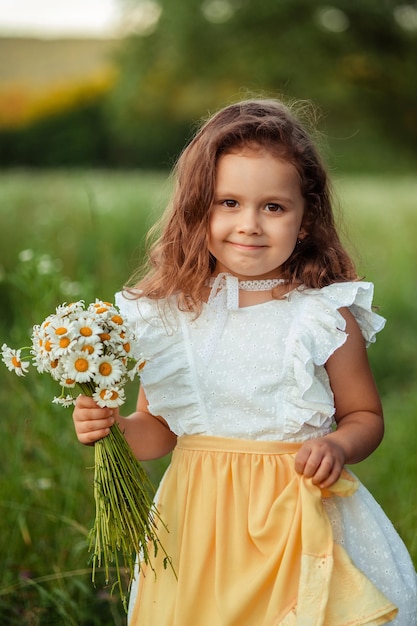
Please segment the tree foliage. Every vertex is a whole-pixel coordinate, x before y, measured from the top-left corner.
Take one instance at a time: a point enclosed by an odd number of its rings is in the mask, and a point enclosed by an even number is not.
[[[61,110],[54,108],[21,127],[0,129],[0,165],[62,166],[81,165],[100,166],[169,167],[191,135],[196,121],[230,102],[254,95],[281,96],[286,100],[312,100],[323,114],[319,129],[325,132],[337,168],[359,171],[384,169],[394,171],[414,167],[417,160],[417,82],[414,75],[417,62],[417,4],[404,4],[412,0],[330,0],[332,4],[324,4],[319,0],[152,0],[118,0],[126,5],[126,18],[132,30],[117,46],[115,82],[88,98],[80,97]]]
[[[120,77],[109,106],[110,123],[128,160],[129,152],[154,151],[165,145],[166,155],[176,153],[184,143],[192,121],[211,110],[250,93],[283,94],[292,98],[314,100],[327,114],[327,127],[340,133],[354,133],[364,126],[372,126],[390,142],[402,142],[414,147],[417,139],[417,84],[415,80],[417,53],[417,6],[404,4],[404,0],[332,0],[331,6],[310,0],[159,0],[157,5],[149,0],[131,0],[129,4],[144,14],[153,6],[160,18],[144,33],[132,33],[119,55]]]

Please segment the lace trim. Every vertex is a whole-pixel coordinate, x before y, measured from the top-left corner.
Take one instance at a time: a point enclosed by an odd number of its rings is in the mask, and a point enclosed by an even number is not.
[[[225,273],[220,273],[219,275],[210,279],[208,285],[213,288],[215,285],[217,290],[225,286],[229,288],[231,285],[235,289],[247,291],[269,291],[282,284],[287,284],[289,280],[281,279],[251,280],[243,281],[238,280],[235,276]]]
[[[239,281],[239,289],[247,291],[266,291],[271,290],[279,285],[288,283],[288,281],[284,279],[268,279],[264,280]]]

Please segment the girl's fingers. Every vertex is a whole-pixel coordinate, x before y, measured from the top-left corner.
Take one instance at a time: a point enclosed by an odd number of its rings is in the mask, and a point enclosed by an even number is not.
[[[343,468],[343,463],[339,462],[338,456],[335,450],[323,448],[317,441],[318,445],[309,445],[310,443],[302,447],[295,457],[295,468],[297,472],[303,475],[307,478],[311,478],[314,484],[323,488],[329,487],[337,481]]]
[[[102,439],[108,435],[110,431],[110,428],[105,428],[98,430],[91,430],[85,433],[77,433],[77,437],[79,442],[85,445],[91,445]]]
[[[318,484],[322,481],[326,480],[331,474],[333,470],[334,466],[334,460],[328,457],[324,457],[320,462],[314,469],[312,468],[306,476],[312,478],[314,484]]]
[[[340,477],[340,476],[342,469],[335,466],[329,476],[325,479],[318,481],[318,485],[321,489],[325,489],[331,487]]]
[[[295,468],[297,472],[303,474],[305,477],[310,478],[314,476],[319,468],[323,460],[323,455],[317,450],[311,449],[309,445],[304,445],[297,454],[295,460]]]
[[[81,409],[82,408],[91,408],[98,407],[98,406],[94,399],[88,396],[86,396],[81,394],[76,398],[75,405],[76,407]]]
[[[80,395],[76,400],[73,414],[74,422],[78,422],[105,419],[110,418],[114,416],[114,410],[110,408],[102,408],[98,406],[94,399],[89,397]]]
[[[98,408],[96,409],[88,409],[90,410],[83,409],[79,410],[75,410],[73,414],[74,421],[76,424],[80,423],[84,423],[97,422],[109,420],[114,424],[114,413],[112,409],[104,408]]]
[[[73,414],[73,420],[78,440],[83,444],[90,445],[94,443],[98,440],[108,435],[111,427],[115,421],[115,413],[114,409],[99,407],[95,401],[89,397],[81,395],[77,398]]]
[[[80,422],[76,428],[76,433],[79,441],[84,444],[92,444],[108,435],[111,427],[114,423],[114,417],[109,419],[99,420],[91,420],[87,422]]]
[[[93,432],[101,430],[110,428],[114,423],[114,416],[102,418],[96,419],[88,419],[78,422],[76,426],[78,432],[84,433],[89,432]]]

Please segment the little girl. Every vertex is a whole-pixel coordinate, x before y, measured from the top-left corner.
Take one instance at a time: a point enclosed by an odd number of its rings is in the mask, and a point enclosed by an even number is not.
[[[156,576],[145,568],[131,591],[129,626],[335,626],[392,624],[402,626],[417,625],[417,590],[415,569],[400,537],[371,495],[344,466],[364,460],[378,446],[383,435],[382,409],[365,351],[385,321],[372,311],[373,284],[359,281],[353,264],[338,237],[333,219],[327,174],[308,133],[287,108],[278,101],[253,100],[227,106],[204,124],[180,157],[176,168],[177,184],[161,235],[151,251],[149,268],[136,287],[116,296],[121,311],[135,323],[139,341],[146,360],[135,414],[122,418],[117,411],[98,408],[92,399],[80,395],[73,414],[78,440],[87,445],[105,436],[116,419],[139,460],[157,459],[173,451],[171,463],[157,493],[158,508],[169,532],[160,527],[160,540],[172,559],[177,576],[163,566],[163,554],[155,559]]]

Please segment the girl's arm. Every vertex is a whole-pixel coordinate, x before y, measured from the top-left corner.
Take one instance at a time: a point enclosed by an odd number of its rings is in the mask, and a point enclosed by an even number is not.
[[[382,440],[384,429],[382,406],[369,364],[364,340],[357,322],[348,309],[340,309],[346,321],[347,340],[329,359],[326,366],[335,400],[337,429],[333,432],[323,437],[305,442],[297,454],[295,467],[297,472],[312,478],[313,483],[323,488],[329,487],[338,479],[345,464],[357,463],[371,454]]]
[[[78,439],[83,444],[90,445],[109,434],[110,427],[117,421],[135,456],[140,460],[150,460],[162,457],[172,451],[176,444],[176,435],[171,431],[163,418],[153,416],[148,409],[148,403],[142,387],[139,392],[136,411],[128,417],[121,417],[117,409],[100,408],[93,399],[86,396],[78,396],[73,414],[74,425]]]
[[[140,460],[150,460],[162,457],[172,451],[176,444],[177,437],[169,428],[165,420],[161,417],[156,417],[149,412],[147,399],[142,387],[139,392],[136,411],[127,418],[116,417],[120,427],[135,455]]]

